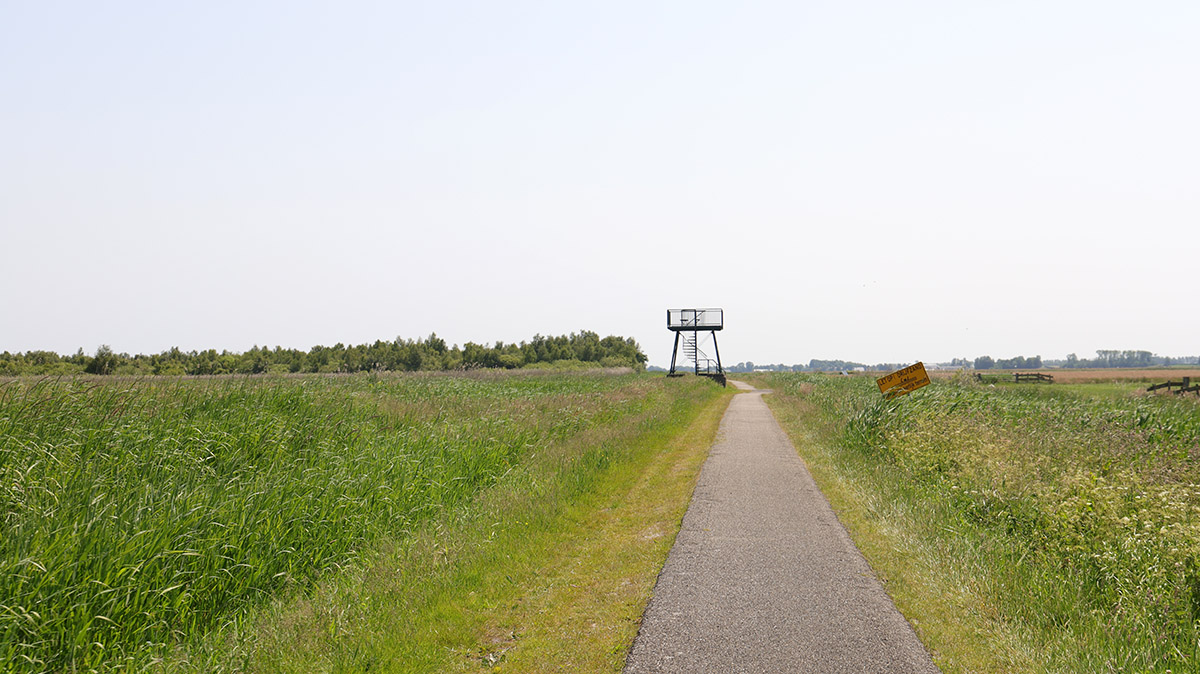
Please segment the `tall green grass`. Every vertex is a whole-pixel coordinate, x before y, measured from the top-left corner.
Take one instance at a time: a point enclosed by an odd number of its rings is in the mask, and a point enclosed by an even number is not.
[[[1193,399],[1052,386],[986,386],[967,381],[939,382],[906,397],[884,402],[869,379],[779,375],[773,381],[785,406],[816,405],[838,450],[843,469],[927,519],[909,525],[911,534],[933,542],[929,548],[950,552],[945,562],[958,565],[962,576],[986,575],[978,586],[989,588],[986,602],[1045,659],[1043,671],[1195,671],[1200,662],[1200,405]]]
[[[505,475],[527,455],[592,427],[620,423],[644,404],[631,390],[639,376],[519,376],[515,377],[371,376],[189,380],[13,380],[0,384],[0,659],[13,671],[76,671],[142,668],[162,659],[175,644],[206,631],[235,628],[243,610],[279,593],[308,586],[324,573],[355,562],[356,556],[382,537],[400,537],[431,515],[462,504]]]

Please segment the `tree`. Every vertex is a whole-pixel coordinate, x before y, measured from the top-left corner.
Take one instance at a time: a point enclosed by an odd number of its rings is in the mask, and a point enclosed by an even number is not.
[[[108,345],[100,345],[97,349],[94,357],[85,369],[87,373],[105,375],[110,374],[115,370],[117,363],[117,357]]]
[[[479,367],[485,366],[485,347],[468,341],[464,344],[463,349],[462,361],[464,366],[468,368]]]
[[[446,345],[445,341],[437,336],[435,332],[429,335],[425,342],[425,346],[434,352],[440,355],[446,351]]]
[[[981,356],[974,359],[974,369],[981,370],[992,369],[995,362],[993,358],[986,356]]]

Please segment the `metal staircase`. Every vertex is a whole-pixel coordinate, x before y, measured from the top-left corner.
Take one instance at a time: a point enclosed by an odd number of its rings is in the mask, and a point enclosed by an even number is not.
[[[682,333],[683,347],[683,354],[688,361],[698,363],[697,355],[700,353],[697,342],[697,336],[695,332]]]

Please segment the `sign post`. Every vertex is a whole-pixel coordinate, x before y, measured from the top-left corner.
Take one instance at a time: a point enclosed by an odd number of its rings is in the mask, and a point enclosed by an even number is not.
[[[885,398],[889,399],[904,395],[929,384],[930,380],[922,362],[917,363],[877,379],[877,384],[881,393]]]

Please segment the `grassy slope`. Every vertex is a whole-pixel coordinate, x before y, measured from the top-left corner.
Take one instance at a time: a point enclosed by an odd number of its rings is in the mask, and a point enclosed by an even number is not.
[[[444,513],[410,539],[386,546],[361,567],[323,582],[315,592],[282,601],[252,617],[239,636],[209,641],[205,651],[191,653],[192,668],[205,671],[223,668],[265,672],[362,671],[429,672],[465,671],[590,672],[619,671],[635,635],[640,617],[688,503],[694,482],[729,397],[706,381],[655,379],[642,390],[649,403],[634,417],[586,431],[533,456],[468,507]]]
[[[1103,386],[1094,396],[1084,388],[985,387],[943,382],[894,404],[878,403],[869,383],[818,377],[775,376],[765,382],[781,391],[770,403],[858,544],[947,672],[1189,671],[1194,666],[1200,587],[1195,570],[1200,548],[1196,479],[1200,415],[1194,401],[1127,395]]]

